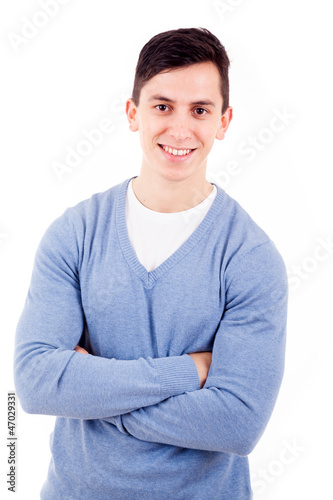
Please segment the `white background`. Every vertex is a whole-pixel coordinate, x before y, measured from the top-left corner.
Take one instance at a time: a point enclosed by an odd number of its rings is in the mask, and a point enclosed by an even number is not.
[[[18,407],[18,487],[15,496],[6,492],[7,455],[6,426],[7,391],[13,389],[12,364],[15,329],[27,294],[35,251],[43,233],[50,223],[68,207],[139,173],[141,157],[138,135],[130,132],[124,113],[124,100],[130,96],[137,57],[142,46],[156,33],[181,27],[206,27],[224,43],[231,60],[230,81],[234,119],[224,141],[216,143],[209,159],[207,173],[245,208],[274,241],[285,260],[290,276],[290,291],[287,352],[285,375],[274,413],[262,438],[250,457],[255,500],[333,499],[331,450],[333,445],[332,428],[332,288],[333,268],[332,185],[332,45],[330,7],[329,1],[287,0],[226,0],[221,2],[192,0],[147,1],[65,0],[54,16],[40,16],[42,0],[17,0],[0,4],[1,96],[0,273],[1,336],[2,344],[0,471],[1,498],[37,499],[46,475],[50,456],[48,441],[55,417],[26,414]],[[92,131],[107,117],[115,127],[75,168],[59,177],[53,167],[55,162],[64,163],[68,147],[75,148],[84,137],[83,130]],[[23,32],[28,20],[40,25],[26,42],[14,42]],[[268,130],[277,111],[287,116],[277,132]],[[245,154],[244,146],[255,139],[259,147]],[[232,161],[237,170],[229,170]]]

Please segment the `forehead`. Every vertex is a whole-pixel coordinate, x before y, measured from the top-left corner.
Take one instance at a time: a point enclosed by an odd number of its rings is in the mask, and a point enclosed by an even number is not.
[[[211,62],[204,62],[195,64],[188,66],[165,71],[159,73],[149,80],[141,89],[141,96],[144,101],[151,101],[154,96],[162,95],[175,102],[198,102],[211,100],[217,105],[222,104],[221,85],[221,79],[220,74],[215,64]]]

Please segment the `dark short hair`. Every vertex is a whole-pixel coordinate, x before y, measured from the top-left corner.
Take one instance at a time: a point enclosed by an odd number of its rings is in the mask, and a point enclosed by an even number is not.
[[[136,68],[132,97],[136,106],[138,106],[142,87],[152,78],[161,72],[204,62],[213,62],[216,66],[220,74],[221,80],[221,92],[223,101],[222,112],[223,114],[229,105],[229,82],[228,71],[230,63],[226,50],[217,37],[208,30],[204,28],[179,28],[181,29],[167,31],[156,35],[145,44],[140,52]]]

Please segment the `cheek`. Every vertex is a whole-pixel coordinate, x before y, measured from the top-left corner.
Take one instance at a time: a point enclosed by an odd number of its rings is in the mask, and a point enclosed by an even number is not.
[[[203,142],[206,148],[210,149],[213,145],[215,140],[216,132],[214,128],[212,128],[208,131],[206,130],[204,135],[202,137]]]
[[[142,150],[143,151],[145,155],[150,154],[156,143],[155,136],[154,132],[150,130],[150,126],[149,128],[146,127],[140,130],[140,142]]]
[[[214,143],[214,141],[217,131],[217,125],[215,121],[210,121],[206,120],[208,121],[203,121],[193,128],[193,132],[206,147],[208,147]]]
[[[140,133],[141,139],[141,143],[146,145],[146,147],[155,147],[159,141],[159,140],[161,136],[161,129],[157,127],[152,123],[148,124],[150,125],[145,124],[147,125],[141,129]]]

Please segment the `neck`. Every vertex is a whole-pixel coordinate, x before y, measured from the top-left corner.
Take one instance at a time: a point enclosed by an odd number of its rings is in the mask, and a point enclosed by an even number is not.
[[[149,178],[141,169],[140,175],[134,178],[132,182],[133,192],[142,205],[154,211],[168,213],[185,211],[199,205],[212,192],[213,186],[209,183],[205,177],[191,178],[180,180],[172,180],[163,178],[149,174]]]

